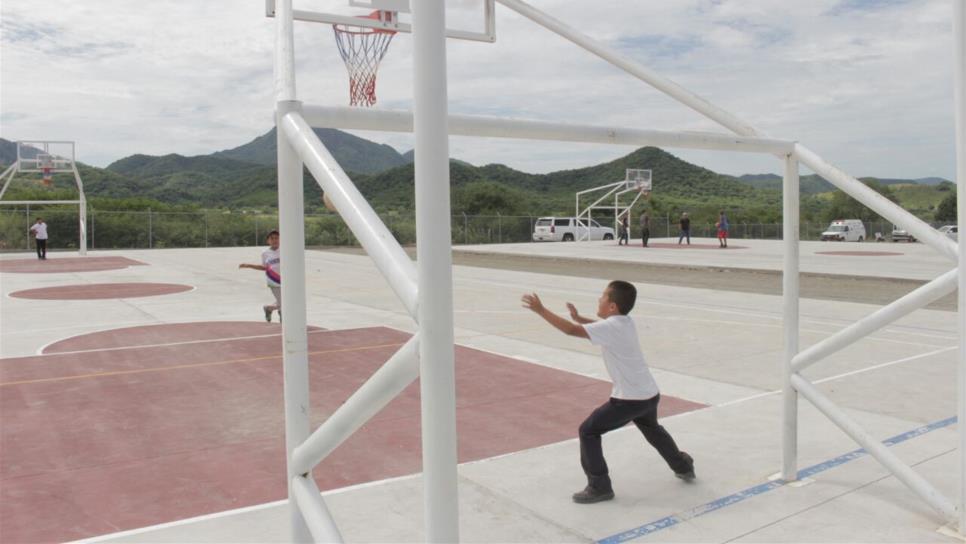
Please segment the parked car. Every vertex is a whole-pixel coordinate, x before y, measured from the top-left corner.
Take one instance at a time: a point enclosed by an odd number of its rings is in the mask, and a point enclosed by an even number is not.
[[[917,240],[905,230],[894,224],[891,236],[892,242],[904,241],[909,242],[916,242]]]
[[[938,231],[943,234],[954,240],[958,241],[958,226],[954,225],[946,225],[939,228]]]
[[[835,220],[830,225],[821,235],[821,241],[850,241],[863,242],[866,238],[866,233],[864,225],[861,220],[855,219],[846,219],[842,220]]]
[[[614,228],[601,226],[597,221],[591,219],[588,227],[587,218],[565,217],[542,217],[537,219],[532,236],[533,241],[573,241],[581,239],[586,239],[589,231],[589,240],[613,240],[615,236]]]

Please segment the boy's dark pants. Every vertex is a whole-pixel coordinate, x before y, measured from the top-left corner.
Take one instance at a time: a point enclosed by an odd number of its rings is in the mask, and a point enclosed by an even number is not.
[[[581,463],[590,486],[597,490],[608,491],[612,489],[607,465],[602,452],[601,435],[624,426],[630,422],[634,422],[646,439],[659,453],[675,473],[684,473],[693,469],[681,453],[670,434],[657,421],[657,411],[660,395],[646,400],[627,400],[611,398],[591,413],[579,428]]]
[[[46,256],[46,249],[47,239],[35,239],[36,251],[39,259],[44,259]]]

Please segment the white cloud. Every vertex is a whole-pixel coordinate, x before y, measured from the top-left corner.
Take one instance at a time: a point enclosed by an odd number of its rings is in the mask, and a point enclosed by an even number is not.
[[[952,98],[951,9],[948,0],[868,1],[699,0],[621,1],[531,0],[531,4],[691,90],[768,134],[799,140],[852,174],[897,177],[941,176],[954,177]],[[8,139],[72,139],[78,141],[78,158],[100,166],[135,152],[200,154],[240,145],[265,132],[271,126],[273,20],[264,18],[262,1],[242,2],[225,0],[132,2],[120,0],[4,0],[2,7],[0,134]],[[450,111],[624,127],[725,131],[717,125],[551,32],[498,5],[496,44],[449,41],[448,54]],[[534,173],[579,167],[626,155],[630,148],[453,137],[451,154],[477,164],[497,162]],[[297,22],[298,92],[305,103],[346,104],[348,79],[328,26]],[[412,36],[396,35],[378,74],[379,107],[408,108],[411,103]],[[673,153],[722,173],[779,172],[775,158],[670,149]],[[470,25],[479,21],[479,0],[460,0],[447,2],[453,24]],[[359,133],[405,152],[413,143],[409,134]],[[297,7],[353,13],[338,0],[295,0]]]

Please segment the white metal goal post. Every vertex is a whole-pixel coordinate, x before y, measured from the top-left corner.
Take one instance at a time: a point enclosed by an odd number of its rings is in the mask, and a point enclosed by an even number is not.
[[[495,0],[500,4],[567,39],[729,129],[736,134],[646,130],[447,114],[444,2],[414,2],[411,9],[414,50],[414,107],[412,112],[303,105],[296,96],[292,0],[276,0],[270,13],[276,17],[275,73],[279,198],[283,282],[286,439],[293,541],[339,541],[342,537],[311,476],[312,468],[418,376],[421,380],[425,539],[430,542],[459,541],[456,472],[452,289],[449,216],[448,135],[453,134],[496,137],[709,149],[777,155],[784,165],[784,401],[782,474],[787,481],[797,479],[797,397],[800,392],[937,511],[945,523],[963,519],[962,491],[957,508],[860,428],[805,380],[797,371],[837,348],[951,291],[958,276],[960,288],[959,324],[965,327],[964,237],[958,246],[920,220],[794,141],[768,138],[733,115],[520,0]],[[308,365],[306,332],[302,182],[302,164],[308,168],[419,326],[419,331],[340,408],[314,432],[309,428]],[[821,343],[800,352],[798,344],[799,207],[798,168],[801,163],[958,264],[958,268]],[[418,264],[414,265],[313,131],[312,127],[415,132],[417,148],[415,169]],[[966,164],[966,102],[963,88],[965,0],[951,0],[956,8],[957,115],[959,206],[960,225],[965,222]],[[960,336],[960,421],[964,421],[963,396],[966,352]],[[964,489],[963,468],[966,461],[960,461],[960,490]],[[321,20],[299,12],[299,20]],[[960,429],[961,453],[964,434]]]
[[[17,141],[17,159],[0,174],[0,206],[61,205],[77,205],[79,229],[78,250],[80,255],[87,255],[87,206],[83,183],[75,161],[75,143],[71,141],[49,141]],[[3,198],[11,182],[21,173],[41,173],[46,181],[54,173],[72,173],[78,193],[78,200],[28,200],[4,201]]]

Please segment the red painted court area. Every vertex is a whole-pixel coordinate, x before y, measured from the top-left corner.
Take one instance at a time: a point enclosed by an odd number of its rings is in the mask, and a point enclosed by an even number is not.
[[[24,290],[10,293],[10,297],[45,300],[87,300],[114,299],[157,296],[189,291],[193,288],[187,285],[154,283],[105,283],[101,284],[68,285]]]
[[[4,542],[50,542],[76,539],[282,499],[286,495],[280,326],[266,323],[195,323],[163,326],[137,327],[99,333],[52,344],[41,356],[0,359],[0,531]],[[463,347],[457,347],[457,413],[460,462],[481,459],[573,438],[582,419],[610,394],[608,383]],[[313,471],[321,490],[421,471],[419,385],[414,383]],[[336,409],[410,336],[386,327],[336,331],[310,329],[309,340],[313,428]],[[665,396],[661,406],[664,416],[702,408],[701,404]],[[573,465],[560,470],[580,470],[576,458]],[[667,470],[656,462],[654,470]]]
[[[45,260],[35,259],[22,259],[0,260],[0,272],[5,273],[64,273],[114,270],[141,265],[146,266],[146,263],[122,257],[71,257],[57,258],[52,256]]]
[[[636,243],[632,240],[626,247],[644,250],[651,249],[703,249],[712,249],[724,251],[726,250],[747,249],[747,246],[741,246],[729,245],[723,248],[717,244],[703,244],[693,243],[689,245],[685,243],[680,244],[660,242],[656,243],[650,242],[647,247],[643,247],[639,238]]]

